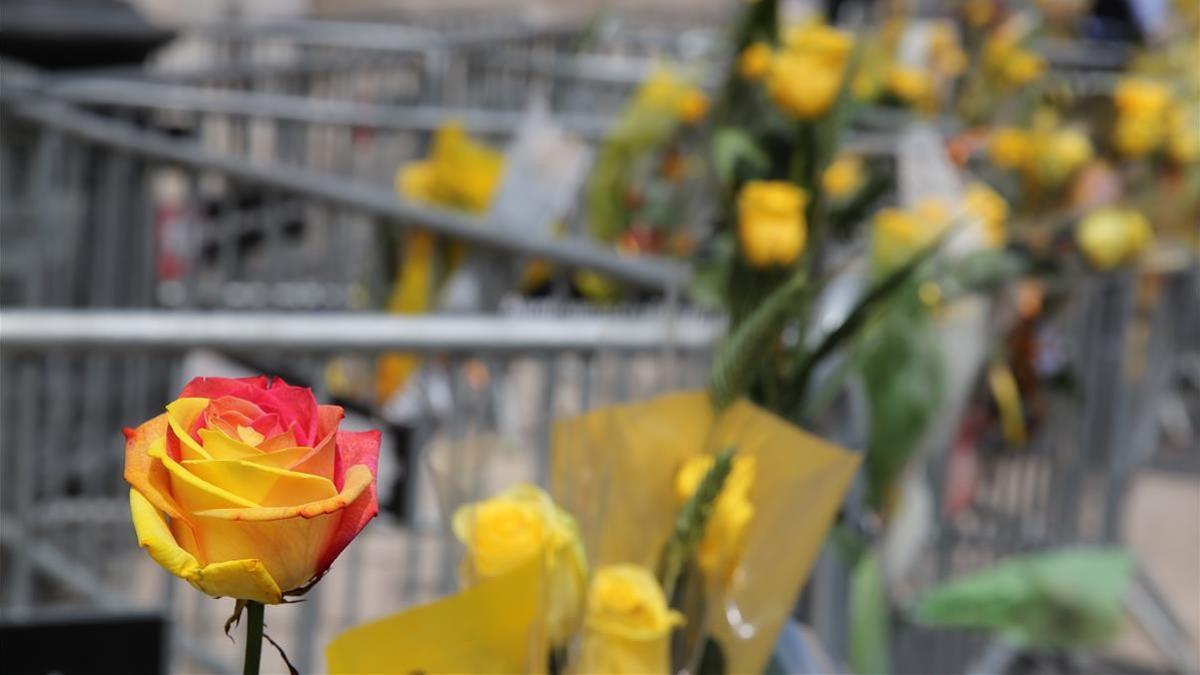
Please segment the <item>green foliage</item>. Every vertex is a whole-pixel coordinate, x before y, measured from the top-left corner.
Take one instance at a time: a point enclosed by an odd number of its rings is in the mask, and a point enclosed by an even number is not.
[[[882,675],[890,671],[890,653],[891,637],[890,610],[878,552],[872,551],[860,558],[853,571],[850,589],[850,623],[848,657],[852,671],[858,675]]]
[[[927,626],[982,629],[997,631],[1020,646],[1073,647],[1102,644],[1113,637],[1119,628],[1124,597],[1134,570],[1132,555],[1117,549],[1080,549],[1040,553],[1007,560],[989,569],[947,583],[924,595],[916,609],[916,618]]]
[[[732,186],[739,182],[739,178],[758,177],[763,175],[770,169],[770,158],[759,146],[752,135],[743,129],[732,127],[723,127],[715,131],[712,144],[713,169],[720,183],[725,186]]]

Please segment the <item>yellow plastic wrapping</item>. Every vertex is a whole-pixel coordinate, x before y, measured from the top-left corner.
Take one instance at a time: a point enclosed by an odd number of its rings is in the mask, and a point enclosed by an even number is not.
[[[676,474],[687,458],[703,453],[714,454],[729,446],[753,456],[759,469],[749,495],[755,515],[745,534],[745,549],[728,582],[709,603],[708,622],[727,659],[728,672],[759,672],[766,662],[778,632],[814,562],[822,542],[858,464],[859,456],[826,442],[742,399],[717,416],[705,391],[674,393],[643,403],[605,408],[556,423],[553,433],[551,456],[551,489],[556,501],[576,516],[592,570],[609,564],[636,563],[654,570],[678,510],[674,490]]]

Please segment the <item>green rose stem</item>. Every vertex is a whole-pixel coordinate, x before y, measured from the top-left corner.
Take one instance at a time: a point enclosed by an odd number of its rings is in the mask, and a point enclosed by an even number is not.
[[[248,620],[246,632],[246,646],[243,675],[258,675],[260,666],[264,624],[264,605],[256,601],[247,601],[246,606],[248,610]]]

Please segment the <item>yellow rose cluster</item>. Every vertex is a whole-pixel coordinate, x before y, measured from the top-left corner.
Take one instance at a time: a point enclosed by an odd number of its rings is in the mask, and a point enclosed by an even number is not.
[[[754,515],[754,507],[749,498],[756,474],[756,459],[749,455],[739,455],[734,458],[732,468],[715,502],[696,554],[697,563],[707,576],[722,581],[728,581],[741,557],[744,546],[745,532]],[[700,455],[689,459],[678,472],[675,484],[676,500],[681,504],[691,498],[714,462],[712,456]]]
[[[1088,262],[1096,269],[1104,271],[1132,262],[1145,250],[1153,239],[1153,232],[1149,223],[1141,213],[1130,209],[1111,207],[1093,211],[1078,224],[1076,231],[1076,241]]]
[[[539,556],[543,562],[547,583],[546,632],[552,644],[562,644],[574,631],[578,623],[587,576],[587,564],[575,521],[542,490],[530,484],[519,484],[492,498],[459,508],[453,516],[453,532],[466,548],[461,573],[463,585],[469,587],[484,580],[500,577]]]
[[[1200,154],[1200,107],[1174,101],[1171,90],[1166,83],[1142,77],[1133,77],[1120,80],[1113,94],[1113,103],[1117,114],[1113,132],[1113,145],[1120,154],[1129,158],[1143,158],[1161,150],[1176,164],[1194,163]]]
[[[983,66],[986,76],[1006,88],[1013,89],[1023,87],[1041,78],[1046,69],[1046,62],[1041,56],[1023,47],[1012,30],[1007,30],[1003,27],[985,42],[983,53]]]
[[[1054,116],[1047,116],[1036,122],[1033,129],[1029,131],[1014,127],[1002,127],[993,132],[990,139],[988,150],[992,163],[998,167],[1018,171],[1031,183],[1041,188],[1058,188],[1063,186],[1093,159],[1094,151],[1091,141],[1087,134],[1079,128],[1059,126]]]
[[[807,234],[804,212],[808,199],[805,191],[787,181],[750,181],[743,186],[738,197],[738,233],[743,257],[750,266],[758,268],[786,266],[794,263],[803,250]]]

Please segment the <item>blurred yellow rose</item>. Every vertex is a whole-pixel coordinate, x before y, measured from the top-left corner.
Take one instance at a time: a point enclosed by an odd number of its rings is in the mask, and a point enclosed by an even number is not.
[[[1009,53],[1002,66],[1004,77],[1007,83],[1014,87],[1024,86],[1040,78],[1046,70],[1045,60],[1039,55],[1024,49],[1017,49]]]
[[[759,41],[747,46],[741,53],[738,60],[738,72],[741,77],[749,81],[757,81],[762,79],[770,69],[771,62],[773,55],[771,47],[767,43]]]
[[[864,165],[861,157],[854,154],[842,154],[824,172],[822,178],[822,188],[828,196],[836,200],[840,200],[853,196],[861,188],[864,178]]]
[[[680,120],[687,124],[697,124],[706,116],[709,106],[708,96],[700,89],[693,87],[683,93],[676,107],[676,113]]]
[[[843,69],[842,65],[832,65],[813,55],[790,52],[778,54],[773,60],[766,82],[768,93],[777,106],[792,117],[803,120],[815,119],[826,113],[836,100],[842,81]]]
[[[806,238],[806,225],[804,213],[808,198],[803,190],[786,181],[750,181],[743,186],[738,197],[738,230],[743,256],[750,265],[755,267],[786,266],[794,262],[803,250]]]
[[[452,122],[438,128],[434,136],[430,156],[425,160],[409,163],[399,168],[395,178],[397,192],[410,199],[479,214],[487,210],[500,180],[504,165],[503,154],[470,138],[460,123]]]
[[[733,572],[743,552],[745,531],[754,515],[754,507],[748,498],[755,479],[756,461],[752,455],[734,455],[732,468],[715,502],[704,530],[704,534],[696,552],[696,559],[699,566],[709,577],[725,582]],[[681,504],[690,499],[713,464],[713,457],[708,455],[697,455],[687,460],[676,475],[675,487],[676,501]]]
[[[1029,177],[1041,186],[1048,187],[1057,187],[1062,185],[1088,163],[1094,157],[1094,151],[1089,137],[1080,129],[1069,127],[1057,129],[1047,134],[1038,134],[1035,138],[1035,154],[1027,167]]]
[[[969,25],[976,28],[981,27],[991,22],[995,15],[995,0],[964,0],[962,7],[964,17]]]
[[[988,153],[993,164],[1000,168],[1012,170],[1018,169],[1025,165],[1033,152],[1031,135],[1021,129],[1013,127],[1002,127],[992,133],[988,145]]]
[[[1121,155],[1133,158],[1140,158],[1152,153],[1163,143],[1165,136],[1165,131],[1161,125],[1155,122],[1141,120],[1134,118],[1119,118],[1114,129],[1113,142],[1115,147]]]
[[[1093,211],[1080,222],[1076,230],[1077,243],[1089,263],[1098,270],[1109,270],[1132,261],[1149,245],[1153,238],[1152,229],[1144,216],[1135,210],[1111,207]]]
[[[854,45],[853,37],[848,33],[818,22],[807,22],[789,28],[786,33],[784,43],[787,50],[795,55],[812,57],[824,65],[832,67],[840,71],[845,65]]]
[[[683,616],[670,609],[661,586],[649,571],[638,565],[620,564],[602,567],[596,571],[588,591],[587,606],[578,672],[592,674],[666,674],[670,672],[669,653],[670,634],[674,627],[683,623]]]
[[[1170,89],[1163,83],[1141,77],[1123,78],[1114,90],[1113,97],[1114,104],[1120,116],[1145,120],[1156,120],[1166,114],[1171,98]]]
[[[542,556],[547,582],[547,599],[546,617],[547,635],[553,644],[562,644],[574,632],[581,610],[587,571],[585,556],[574,519],[556,505],[545,492],[533,485],[519,484],[490,499],[461,507],[454,514],[452,525],[454,533],[467,549],[461,572],[464,586],[471,586],[484,580],[505,575],[536,556]]]
[[[966,187],[964,194],[964,205],[967,213],[978,219],[982,227],[986,243],[993,248],[1001,248],[1007,240],[1007,232],[1005,226],[1009,213],[1009,207],[1007,201],[986,183],[980,182],[973,182]]]
[[[932,84],[928,73],[916,68],[894,64],[888,69],[885,81],[886,89],[904,104],[913,105],[922,101],[930,95],[932,90]]]
[[[872,223],[872,254],[873,266],[877,274],[886,272],[902,265],[935,240],[950,223],[950,208],[942,199],[923,199],[914,210],[908,211],[896,208],[885,208],[876,213]]]

